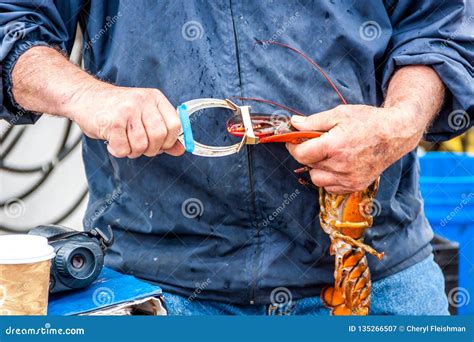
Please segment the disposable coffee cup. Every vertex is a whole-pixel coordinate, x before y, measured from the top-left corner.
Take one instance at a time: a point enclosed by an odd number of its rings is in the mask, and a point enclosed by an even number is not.
[[[41,236],[27,235],[0,235],[0,315],[47,315],[47,309],[49,289],[51,259],[55,256],[54,249],[48,243],[47,239]]]

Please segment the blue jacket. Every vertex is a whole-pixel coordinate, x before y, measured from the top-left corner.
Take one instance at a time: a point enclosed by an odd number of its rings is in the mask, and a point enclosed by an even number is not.
[[[175,106],[190,99],[206,97],[225,98],[234,95],[273,100],[308,114],[326,110],[340,103],[321,76],[300,58],[286,50],[272,46],[255,46],[255,39],[273,39],[299,48],[322,65],[351,104],[381,105],[389,78],[397,67],[412,64],[431,65],[448,87],[448,94],[442,111],[429,130],[427,140],[444,140],[461,133],[471,125],[455,123],[451,113],[461,114],[472,123],[474,97],[473,80],[473,5],[471,1],[403,0],[348,1],[340,0],[316,1],[98,1],[26,1],[2,1],[0,5],[1,45],[0,53],[3,92],[1,117],[17,124],[34,123],[38,116],[20,109],[11,95],[11,72],[17,58],[32,45],[51,45],[70,52],[78,22],[85,35],[84,63],[87,71],[108,82],[129,87],[151,87],[161,89]],[[288,288],[294,299],[318,294],[323,285],[331,282],[334,262],[328,252],[329,240],[319,225],[317,191],[298,184],[292,172],[298,165],[283,145],[257,145],[229,157],[210,159],[186,154],[179,158],[163,155],[154,158],[118,159],[108,154],[104,142],[83,137],[83,152],[90,193],[84,228],[112,226],[117,239],[107,258],[107,263],[115,269],[157,282],[166,290],[188,296],[241,303],[269,303],[271,290],[281,286]],[[432,231],[425,217],[419,189],[419,164],[414,150],[395,163],[383,173],[377,198],[381,208],[365,241],[386,254],[382,262],[368,257],[375,280],[413,265],[429,255]],[[225,124],[228,113],[224,110],[208,110],[192,122],[196,140],[215,145],[229,144],[235,140],[226,133]],[[275,109],[252,103],[254,111],[269,112]],[[20,34],[5,34],[13,27],[20,27]],[[204,281],[205,289],[197,290]]]

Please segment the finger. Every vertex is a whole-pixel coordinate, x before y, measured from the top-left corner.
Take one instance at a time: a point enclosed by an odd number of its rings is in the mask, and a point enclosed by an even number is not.
[[[128,140],[130,144],[131,151],[128,157],[131,158],[136,158],[140,156],[145,152],[148,147],[148,140],[146,132],[141,119],[141,115],[136,114],[129,121],[127,127],[127,132]]]
[[[181,129],[181,123],[177,112],[175,108],[171,104],[165,96],[160,92],[157,97],[157,106],[160,113],[165,122],[167,130],[167,134],[164,142],[163,143],[162,149],[165,150],[172,148],[175,144],[178,138],[179,133]]]
[[[338,107],[333,109],[308,116],[294,115],[291,118],[291,123],[296,129],[304,131],[314,130],[319,131],[328,131],[336,125],[340,120],[339,111]]]
[[[173,156],[180,156],[184,154],[185,150],[184,146],[183,146],[178,140],[173,147],[163,151],[166,153]]]
[[[353,170],[347,168],[344,163],[341,162],[337,160],[333,157],[334,158],[328,158],[323,160],[316,163],[308,164],[311,168],[324,170],[330,172],[337,173],[335,174],[343,175],[348,173]]]
[[[316,169],[312,169],[309,173],[311,178],[311,180],[316,186],[321,187],[333,186],[337,185],[337,176],[334,174],[330,172],[323,170]]]
[[[123,158],[130,154],[131,150],[127,136],[126,128],[126,124],[117,122],[111,125],[112,126],[108,132],[107,137],[108,143],[107,148],[110,154],[118,158]]]
[[[167,130],[166,125],[163,119],[156,106],[152,105],[149,105],[144,108],[142,116],[142,122],[145,129],[148,140],[148,147],[144,153],[147,157],[152,157],[158,154],[162,147],[165,140],[167,134]]]
[[[287,148],[291,155],[300,163],[306,165],[313,164],[328,158],[328,139],[326,135],[322,135],[321,137],[317,138],[311,139],[300,144],[286,144]]]

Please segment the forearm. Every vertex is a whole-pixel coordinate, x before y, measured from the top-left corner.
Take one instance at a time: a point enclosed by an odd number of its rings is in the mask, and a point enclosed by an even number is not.
[[[408,117],[403,120],[409,120],[408,124],[410,124],[412,129],[417,131],[421,134],[424,133],[438,113],[442,106],[445,94],[445,89],[444,85],[437,74],[432,68],[425,66],[407,66],[398,70],[394,75],[390,81],[384,105],[387,108],[393,107],[401,109]]]
[[[87,89],[97,87],[108,87],[109,85],[96,79],[69,61],[68,59],[55,49],[43,46],[38,46],[30,49],[20,56],[12,72],[13,94],[15,101],[25,109],[32,111],[68,117],[72,114],[70,104],[74,102],[74,97],[83,93]]]
[[[176,141],[181,127],[176,110],[162,93],[156,89],[119,87],[96,79],[70,62],[60,52],[48,47],[38,46],[30,49],[20,56],[13,70],[12,79],[14,100],[27,110],[66,117],[76,122],[83,132],[91,138],[107,140],[109,153],[117,157],[135,158],[143,155],[151,157],[163,152],[173,155],[181,155],[185,149]]]

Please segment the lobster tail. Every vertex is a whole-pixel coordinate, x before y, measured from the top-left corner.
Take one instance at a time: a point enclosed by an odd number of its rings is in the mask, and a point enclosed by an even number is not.
[[[371,301],[371,283],[370,272],[365,252],[375,255],[379,259],[383,258],[383,253],[379,253],[363,243],[363,237],[365,230],[372,226],[373,218],[374,199],[378,188],[378,179],[370,187],[363,191],[346,195],[337,195],[329,193],[324,189],[320,189],[320,204],[321,210],[320,217],[321,227],[331,238],[330,253],[335,256],[334,286],[327,287],[321,292],[321,297],[325,305],[330,308],[333,315],[368,315]]]
[[[326,287],[321,294],[322,299],[326,306],[330,308],[333,315],[367,315],[369,310],[371,298],[370,296],[371,290],[370,270],[369,270],[365,253],[361,248],[354,248],[349,244],[341,240],[336,239],[332,241],[331,248],[335,256],[335,282],[334,286]]]

